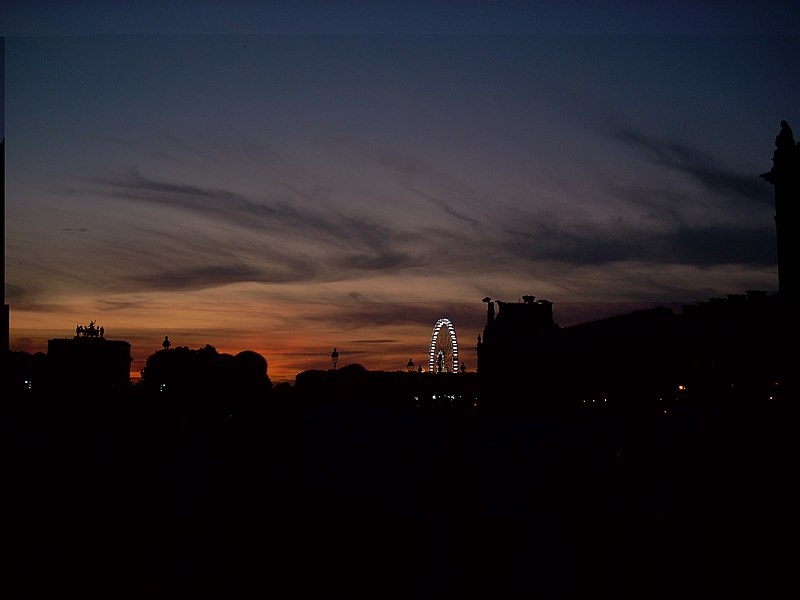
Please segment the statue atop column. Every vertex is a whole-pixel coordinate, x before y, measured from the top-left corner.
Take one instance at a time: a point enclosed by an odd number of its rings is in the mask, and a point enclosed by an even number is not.
[[[783,120],[780,123],[780,130],[775,140],[776,152],[782,152],[795,147],[795,142],[792,130],[787,121]]]
[[[775,139],[775,148],[772,159],[773,163],[773,168],[768,172],[760,174],[760,177],[769,183],[774,185],[779,178],[783,179],[795,174],[791,172],[796,168],[796,164],[800,155],[800,144],[796,143],[791,127],[785,119],[780,122],[780,130]]]

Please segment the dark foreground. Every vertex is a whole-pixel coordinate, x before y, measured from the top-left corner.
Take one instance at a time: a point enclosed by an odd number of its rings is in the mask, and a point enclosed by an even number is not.
[[[699,404],[633,412],[604,407],[549,416],[460,407],[383,406],[380,402],[295,404],[275,401],[231,415],[212,410],[177,411],[132,395],[116,403],[30,400],[8,408],[2,436],[11,444],[5,454],[4,482],[7,566],[21,592],[12,597],[196,598],[305,597],[348,598],[673,598],[778,597],[793,570],[790,529],[796,425],[786,400]]]

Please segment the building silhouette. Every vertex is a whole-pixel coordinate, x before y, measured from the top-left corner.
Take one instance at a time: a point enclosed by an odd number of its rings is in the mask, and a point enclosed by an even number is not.
[[[130,384],[131,346],[129,342],[98,337],[77,337],[71,338],[61,338],[48,340],[47,359],[47,378],[50,385],[65,389],[81,389],[88,393],[107,392],[126,388]]]
[[[760,176],[774,186],[778,253],[779,291],[775,295],[755,289],[685,305],[679,315],[664,306],[562,328],[554,321],[551,302],[524,295],[522,302],[498,302],[487,298],[487,321],[477,347],[482,396],[500,405],[507,403],[522,405],[531,410],[559,410],[585,403],[622,406],[627,409],[639,409],[682,398],[709,401],[756,401],[790,397],[797,389],[797,375],[790,359],[800,325],[796,306],[800,284],[797,259],[800,239],[793,233],[799,222],[798,213],[800,202],[800,150],[785,120],[777,137],[772,170]]]

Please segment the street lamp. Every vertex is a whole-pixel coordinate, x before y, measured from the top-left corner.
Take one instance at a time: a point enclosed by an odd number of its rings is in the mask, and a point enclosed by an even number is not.
[[[333,370],[335,370],[338,362],[339,354],[336,349],[337,348],[334,348],[332,353],[331,354],[331,359],[333,366]]]

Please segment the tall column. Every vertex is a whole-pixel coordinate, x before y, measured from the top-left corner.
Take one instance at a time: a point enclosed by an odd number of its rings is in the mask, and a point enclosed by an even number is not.
[[[773,186],[775,197],[775,215],[778,263],[778,284],[779,294],[783,299],[795,302],[800,300],[800,261],[796,258],[800,253],[800,169],[800,144],[796,143],[791,129],[786,121],[781,121],[781,129],[775,139],[775,149],[772,160],[773,165],[770,171],[759,176]]]

